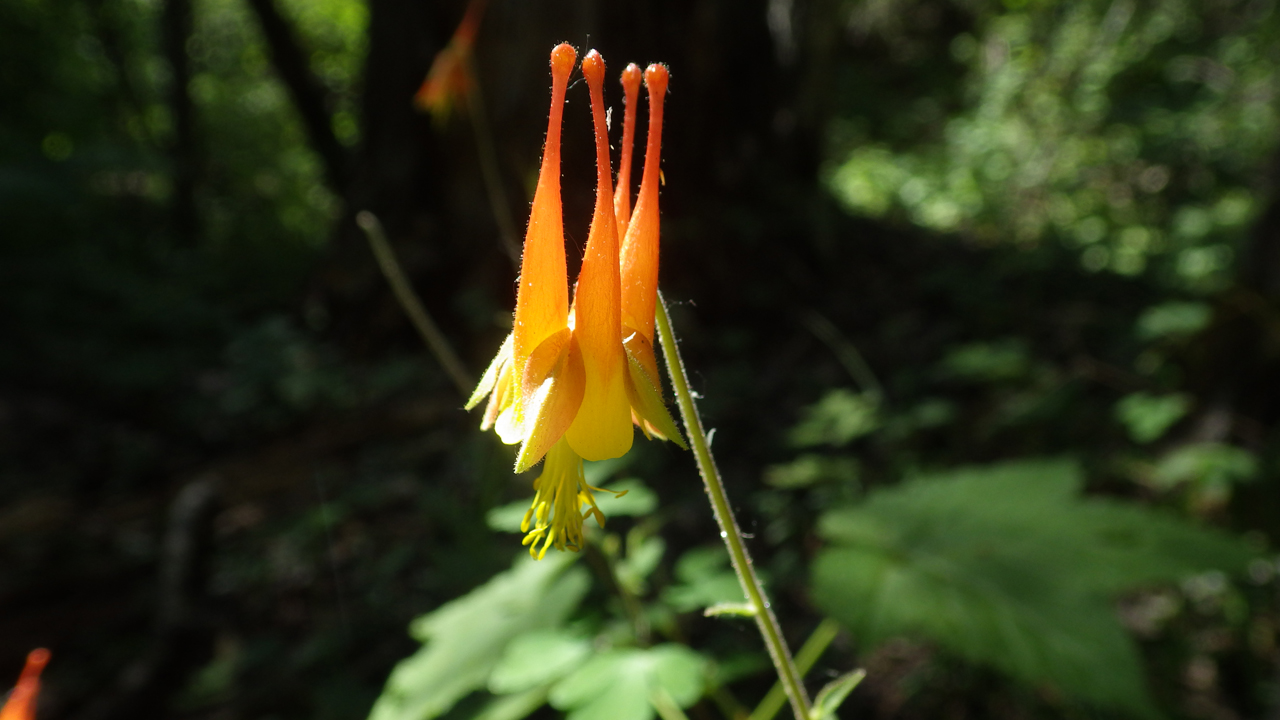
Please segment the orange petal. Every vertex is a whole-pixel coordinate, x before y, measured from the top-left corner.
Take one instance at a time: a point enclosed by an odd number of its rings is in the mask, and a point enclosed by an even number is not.
[[[556,347],[549,347],[547,351],[559,350],[554,367],[525,397],[526,431],[525,440],[517,457],[515,472],[523,472],[537,463],[565,434],[578,412],[583,400],[586,384],[583,357],[577,343],[566,331],[563,344],[557,340]],[[531,369],[535,367],[535,362],[541,363],[545,358],[539,358],[529,364]]]
[[[515,378],[523,378],[528,357],[547,337],[567,326],[568,308],[567,270],[565,260],[560,185],[560,139],[562,114],[568,79],[576,60],[576,52],[566,43],[553,48],[551,55],[553,85],[546,143],[523,251],[513,332],[513,357]],[[516,411],[518,418],[524,414],[518,397]]]
[[[641,72],[637,64],[631,63],[623,71],[620,81],[624,89],[625,101],[624,111],[623,134],[621,145],[621,155],[614,200],[615,218],[619,237],[625,237],[630,216],[631,170],[635,130],[636,109],[641,78]]]
[[[35,649],[28,654],[25,666],[18,681],[3,708],[0,708],[0,720],[35,720],[36,702],[40,687],[40,675],[50,658],[50,652],[45,649]]]
[[[565,434],[572,449],[588,461],[622,456],[630,449],[634,434],[630,420],[630,408],[625,387],[627,371],[621,339],[619,247],[612,197],[610,160],[603,98],[604,62],[594,49],[583,60],[583,72],[589,86],[597,147],[597,200],[574,299],[575,336],[581,348],[586,376],[586,391],[577,416]]]
[[[463,49],[455,42],[450,42],[435,58],[426,78],[414,97],[414,104],[420,109],[429,111],[438,124],[443,124],[451,113],[454,105],[464,103],[470,86],[469,61]]]
[[[621,282],[623,323],[639,331],[652,343],[653,339],[659,256],[659,219],[658,196],[661,177],[660,164],[663,105],[669,77],[667,69],[663,65],[653,64],[645,70],[645,79],[649,97],[649,124],[645,159],[640,191],[621,249]]]
[[[479,28],[480,21],[482,20],[487,0],[470,0],[463,17],[453,36],[452,41],[458,43],[469,50],[473,45],[475,36]]]
[[[515,406],[526,407],[539,388],[564,361],[569,349],[571,334],[569,328],[562,328],[545,339],[527,358],[524,376],[518,379],[512,377],[506,401],[507,405],[513,406],[509,413],[504,407],[495,428],[502,440],[508,444],[522,443],[526,440],[532,425],[526,426],[527,417],[515,413]]]

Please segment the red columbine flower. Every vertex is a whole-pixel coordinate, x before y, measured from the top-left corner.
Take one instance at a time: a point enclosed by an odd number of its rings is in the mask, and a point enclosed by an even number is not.
[[[584,505],[602,526],[604,520],[582,475],[582,461],[619,457],[631,449],[633,418],[647,433],[683,443],[662,401],[652,346],[654,298],[648,300],[649,321],[646,335],[639,335],[624,322],[624,315],[642,312],[644,288],[656,295],[657,230],[656,179],[661,117],[661,92],[665,91],[665,67],[660,80],[650,80],[651,106],[658,94],[656,117],[651,108],[650,149],[634,220],[628,226],[628,242],[635,231],[635,260],[628,265],[621,252],[618,223],[627,203],[616,204],[611,185],[611,166],[603,99],[604,61],[594,49],[583,59],[582,70],[590,91],[597,155],[597,199],[573,301],[569,304],[560,193],[560,133],[565,94],[577,53],[565,43],[551,51],[552,97],[546,143],[523,252],[513,331],[484,375],[467,405],[468,410],[489,396],[481,429],[494,428],[505,443],[520,443],[515,470],[521,473],[546,457],[543,472],[535,483],[537,494],[522,527],[532,554],[540,558],[552,544],[560,549],[580,549]],[[623,289],[629,273],[634,279],[636,303]],[[655,137],[653,117],[659,118]],[[626,177],[619,178],[625,193]]]
[[[15,687],[0,712],[0,720],[34,720],[38,693],[40,688],[40,675],[50,658],[50,652],[45,649],[35,649],[28,654],[25,666]]]
[[[414,97],[415,104],[431,113],[437,123],[443,123],[448,117],[454,105],[465,101],[473,82],[471,71],[471,56],[476,34],[485,9],[486,0],[470,0],[461,22],[447,45],[435,57],[426,78]]]

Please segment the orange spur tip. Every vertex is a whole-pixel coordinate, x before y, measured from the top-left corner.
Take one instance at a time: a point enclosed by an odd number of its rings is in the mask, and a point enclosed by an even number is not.
[[[645,83],[651,95],[660,95],[665,93],[669,79],[669,72],[666,66],[654,63],[648,66],[645,72]]]
[[[32,671],[37,672],[41,671],[47,664],[51,658],[51,654],[49,650],[42,648],[38,648],[29,653],[26,660],[27,667]]]
[[[623,134],[621,142],[621,154],[618,169],[616,189],[614,195],[615,215],[618,234],[620,238],[625,237],[630,217],[631,171],[635,130],[636,109],[642,73],[639,67],[634,63],[630,63],[623,71],[619,79],[624,90],[624,109]]]
[[[634,63],[630,63],[621,73],[620,81],[625,91],[628,96],[634,95],[638,90],[642,78],[642,74],[638,65]]]
[[[567,77],[571,72],[576,61],[577,55],[573,47],[567,43],[561,43],[554,48],[551,52],[550,61],[553,75]]]
[[[589,87],[594,88],[598,86],[602,88],[605,74],[605,63],[602,57],[598,51],[591,49],[584,58],[582,64],[582,72],[588,83]]]

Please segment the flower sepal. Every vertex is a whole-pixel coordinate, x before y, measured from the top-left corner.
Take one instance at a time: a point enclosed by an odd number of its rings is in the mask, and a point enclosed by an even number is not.
[[[622,341],[628,362],[627,390],[635,423],[648,438],[655,437],[672,442],[684,450],[688,448],[667,408],[661,392],[658,370],[652,346],[648,339],[639,332],[633,332]]]
[[[572,424],[582,404],[586,389],[586,373],[582,353],[576,338],[567,327],[549,337],[539,345],[529,357],[521,383],[521,407],[524,412],[518,438],[523,440],[515,465],[515,473],[524,472],[541,460]]]

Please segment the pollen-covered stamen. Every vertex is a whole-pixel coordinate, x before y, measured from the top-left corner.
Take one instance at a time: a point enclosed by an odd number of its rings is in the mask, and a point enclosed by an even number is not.
[[[631,63],[623,71],[620,80],[624,90],[625,100],[623,130],[621,145],[621,154],[614,199],[614,204],[618,236],[625,237],[630,216],[631,172],[635,130],[636,109],[642,74],[636,63]]]
[[[661,141],[664,100],[669,78],[667,67],[654,63],[644,71],[649,100],[649,122],[643,173],[639,194],[621,249],[621,278],[623,325],[639,332],[652,344],[654,335],[654,323],[659,254],[659,219],[658,198],[661,174]]]
[[[560,550],[580,550],[583,544],[583,514],[580,509],[583,504],[589,504],[592,509],[596,506],[583,476],[583,461],[562,439],[547,453],[542,472],[534,484],[536,495],[521,524],[521,531],[526,533],[523,541],[534,558],[541,559],[552,545]],[[602,516],[596,511],[597,520],[603,528]]]

